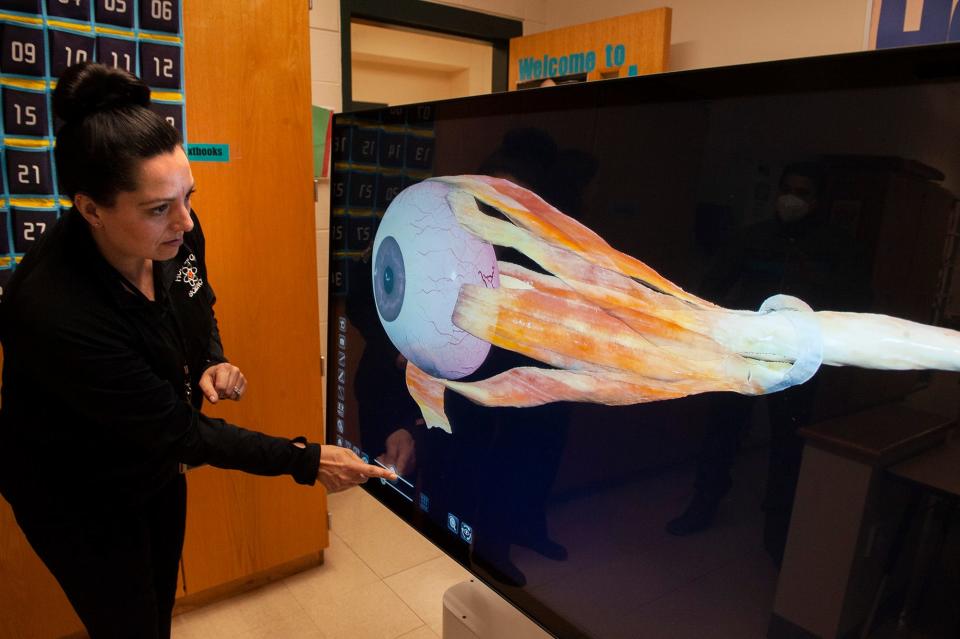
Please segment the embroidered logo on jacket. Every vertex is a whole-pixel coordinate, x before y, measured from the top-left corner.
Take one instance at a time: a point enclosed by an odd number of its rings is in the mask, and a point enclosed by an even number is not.
[[[188,293],[188,297],[193,297],[203,284],[203,280],[199,276],[199,270],[195,255],[191,253],[187,258],[178,272],[175,278],[175,282],[185,282],[190,289]]]

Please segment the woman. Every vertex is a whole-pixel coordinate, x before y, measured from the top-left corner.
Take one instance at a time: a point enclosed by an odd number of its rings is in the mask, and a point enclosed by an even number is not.
[[[364,463],[347,449],[279,438],[248,430],[200,414],[201,401],[241,400],[247,380],[224,356],[212,308],[215,298],[206,278],[203,231],[189,205],[194,183],[178,132],[149,109],[150,89],[130,73],[84,62],[65,71],[53,95],[54,112],[64,122],[58,132],[55,156],[59,184],[75,205],[40,240],[16,270],[0,308],[0,337],[4,351],[0,444],[0,486],[29,542],[57,579],[92,637],[168,637],[185,524],[186,484],[178,465],[206,464],[263,475],[289,474],[302,485],[319,481],[333,491],[376,477],[395,479],[391,473]]]

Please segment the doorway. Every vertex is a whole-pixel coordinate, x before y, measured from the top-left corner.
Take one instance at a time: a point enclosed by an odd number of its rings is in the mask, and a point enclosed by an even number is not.
[[[488,42],[415,29],[355,20],[351,24],[351,47],[352,87],[354,103],[389,105],[431,101],[488,93],[492,92],[492,45]]]
[[[345,112],[380,106],[444,99],[506,90],[509,38],[522,35],[522,22],[419,0],[341,0],[341,25],[343,108]]]

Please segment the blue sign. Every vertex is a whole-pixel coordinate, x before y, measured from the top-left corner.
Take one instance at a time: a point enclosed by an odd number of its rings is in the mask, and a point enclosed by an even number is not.
[[[906,32],[904,26],[907,9],[907,0],[883,0],[880,9],[876,38],[876,49],[960,41],[960,6],[955,10],[953,6],[954,0],[923,0],[919,29]]]
[[[229,162],[230,157],[229,144],[208,144],[192,143],[187,145],[187,152],[188,160],[192,162]]]
[[[595,51],[587,51],[585,52],[572,52],[566,55],[554,56],[545,54],[542,58],[526,57],[518,60],[520,81],[593,72],[596,67],[597,56]]]

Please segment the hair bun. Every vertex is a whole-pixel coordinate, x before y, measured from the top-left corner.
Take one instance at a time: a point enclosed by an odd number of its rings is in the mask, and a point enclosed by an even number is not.
[[[60,77],[52,98],[52,104],[55,115],[67,123],[76,122],[98,112],[133,106],[150,107],[150,88],[134,75],[124,70],[90,62],[82,62],[68,68]]]

